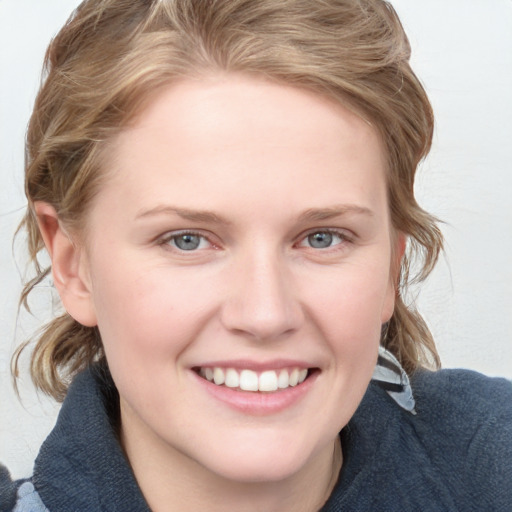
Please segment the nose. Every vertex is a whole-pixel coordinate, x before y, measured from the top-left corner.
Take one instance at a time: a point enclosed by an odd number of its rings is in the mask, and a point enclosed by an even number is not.
[[[244,258],[236,267],[230,276],[229,291],[223,305],[221,316],[224,327],[230,331],[261,341],[277,339],[289,335],[299,329],[304,319],[304,315],[299,298],[296,292],[290,270],[280,258],[262,255],[254,255],[249,258]]]

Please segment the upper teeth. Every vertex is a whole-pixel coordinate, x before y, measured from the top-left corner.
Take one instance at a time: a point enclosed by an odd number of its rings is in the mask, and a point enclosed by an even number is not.
[[[234,368],[206,367],[200,369],[200,375],[209,381],[217,385],[224,385],[231,388],[239,388],[245,391],[261,391],[268,392],[287,388],[302,383],[306,378],[308,373],[308,369],[291,368],[293,369],[269,370],[258,373],[254,371],[246,369],[240,371]]]

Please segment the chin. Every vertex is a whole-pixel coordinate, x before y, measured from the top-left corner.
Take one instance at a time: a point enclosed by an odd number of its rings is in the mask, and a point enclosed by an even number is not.
[[[209,469],[225,479],[238,482],[243,484],[280,482],[289,478],[298,473],[304,466],[306,461],[290,460],[289,457],[281,457],[277,458],[275,456],[264,461],[260,460],[253,461],[249,460],[244,461],[240,460],[232,464],[215,467]]]
[[[202,463],[209,471],[220,476],[225,479],[242,483],[267,483],[283,481],[295,475],[312,462],[315,458],[317,451],[309,442],[307,447],[300,443],[294,443],[286,433],[280,435],[280,441],[265,439],[249,442],[236,442],[231,449],[221,449],[217,454],[210,452],[208,457],[203,459]],[[332,449],[329,442],[329,452]]]

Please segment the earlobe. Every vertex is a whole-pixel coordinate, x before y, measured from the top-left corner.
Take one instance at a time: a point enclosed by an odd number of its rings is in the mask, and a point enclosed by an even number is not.
[[[59,293],[62,302],[66,310],[75,320],[83,325],[91,327],[97,325],[91,287],[88,277],[86,257],[82,247],[74,243],[60,222],[54,207],[47,203],[38,201],[34,203],[34,207],[40,232],[52,262],[52,274],[55,286]]]

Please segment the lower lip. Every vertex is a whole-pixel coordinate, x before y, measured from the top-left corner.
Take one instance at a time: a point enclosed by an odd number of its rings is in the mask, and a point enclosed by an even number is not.
[[[260,416],[275,414],[285,410],[291,407],[301,400],[311,389],[318,376],[318,372],[315,372],[304,381],[296,386],[273,392],[251,392],[238,390],[223,386],[218,386],[201,377],[196,372],[192,371],[196,379],[208,393],[219,401],[244,414]]]

